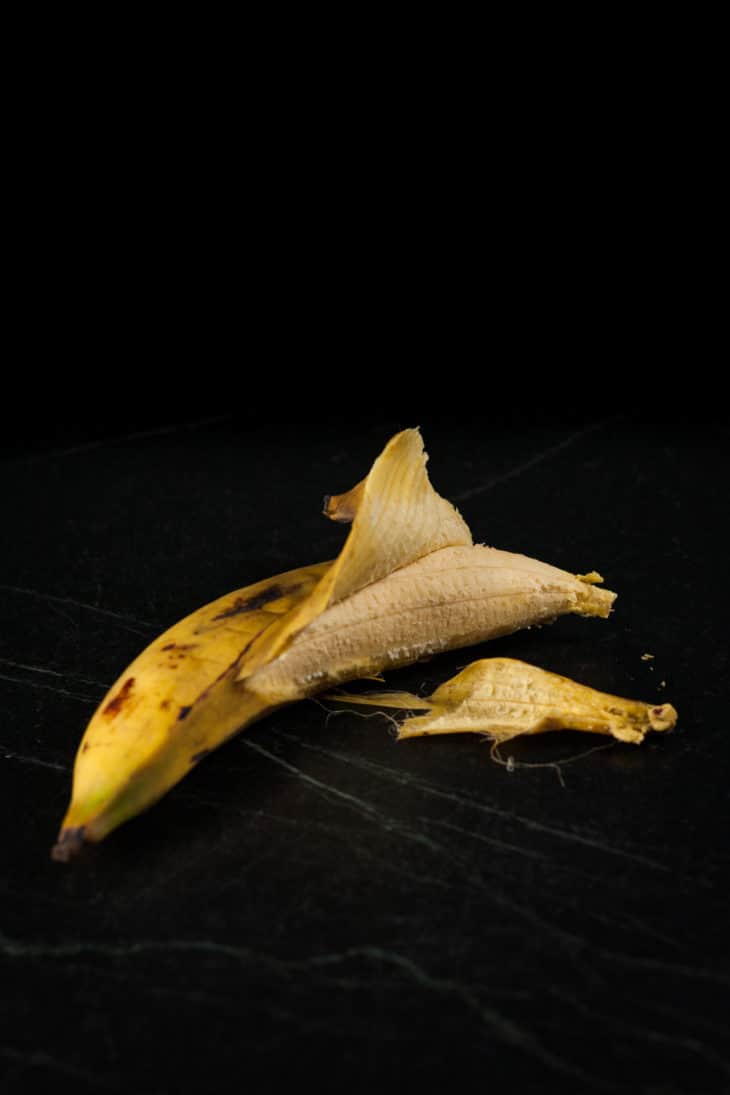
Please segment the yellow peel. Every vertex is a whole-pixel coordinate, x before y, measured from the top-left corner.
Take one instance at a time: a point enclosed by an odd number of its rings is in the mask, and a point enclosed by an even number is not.
[[[336,521],[352,523],[351,531],[338,558],[309,595],[274,627],[268,629],[254,645],[239,670],[239,681],[248,677],[279,654],[293,637],[325,610],[400,568],[444,547],[472,544],[470,530],[453,505],[436,493],[429,480],[422,438],[418,430],[408,428],[390,440],[365,479],[346,494],[328,497],[325,504],[325,514]]]
[[[284,573],[224,596],[189,615],[162,634],[135,659],[107,692],[89,723],[75,758],[72,798],[53,857],[64,861],[74,855],[84,841],[99,841],[121,823],[155,801],[216,745],[271,708],[252,695],[245,695],[235,681],[239,662],[256,637],[287,613],[314,588],[331,564],[325,563]]]
[[[670,703],[653,705],[600,692],[569,679],[515,659],[494,658],[476,661],[425,698],[405,692],[352,695],[339,693],[328,698],[346,702],[410,710],[423,710],[429,713],[407,718],[400,727],[398,739],[439,734],[473,732],[486,735],[499,744],[517,736],[566,729],[610,735],[623,742],[641,744],[647,732],[672,730],[677,720],[677,713]]]
[[[327,499],[325,513],[353,525],[338,559],[276,576],[228,595],[184,618],[144,650],[117,680],[90,721],[76,757],[71,801],[53,855],[62,861],[74,855],[85,841],[97,841],[156,801],[207,754],[237,732],[278,707],[358,677],[368,677],[436,653],[549,622],[568,612],[606,618],[616,595],[592,584],[598,577],[592,573],[585,580],[527,557],[472,544],[471,533],[454,507],[435,492],[426,473],[426,457],[418,430],[407,430],[392,438],[364,481],[345,494]]]

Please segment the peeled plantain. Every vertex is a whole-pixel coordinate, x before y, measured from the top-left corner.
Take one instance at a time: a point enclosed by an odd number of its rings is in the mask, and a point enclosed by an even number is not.
[[[468,528],[455,508],[435,492],[428,478],[422,440],[418,430],[405,430],[391,439],[364,480],[347,493],[327,499],[326,516],[353,525],[337,560],[294,570],[224,596],[177,623],[147,647],[116,681],[91,719],[76,755],[71,802],[52,855],[63,862],[74,856],[85,842],[98,842],[118,826],[154,803],[214,748],[272,710],[348,680],[369,676],[434,654],[549,622],[566,613],[607,618],[616,594],[595,587],[601,579],[594,572],[581,578],[524,556],[474,544]]]

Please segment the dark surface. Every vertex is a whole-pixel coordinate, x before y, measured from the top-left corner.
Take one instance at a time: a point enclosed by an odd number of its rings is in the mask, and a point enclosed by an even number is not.
[[[721,424],[691,427],[598,417],[550,425],[422,423],[435,487],[458,504],[478,539],[577,571],[598,569],[620,596],[610,621],[571,619],[388,675],[389,686],[428,691],[477,656],[511,654],[618,694],[674,703],[681,715],[677,732],[632,747],[567,733],[509,746],[514,759],[549,767],[499,768],[477,736],[394,743],[387,719],[344,712],[330,719],[315,701],[284,709],[210,757],[157,806],[66,867],[48,857],[66,803],[72,762],[81,733],[103,691],[156,633],[205,602],[268,575],[335,555],[345,533],[319,516],[322,495],[354,485],[390,434],[413,419],[320,428],[238,428],[229,420],[148,430],[128,438],[81,437],[62,452],[36,442],[0,463],[4,518],[0,599],[0,811],[3,836],[0,881],[0,1077],[6,1094],[38,1090],[166,1092],[255,1089],[287,1079],[323,1090],[417,1089],[427,1084],[502,1092],[720,1093],[730,1087],[727,834],[730,739],[727,712],[727,444]]]

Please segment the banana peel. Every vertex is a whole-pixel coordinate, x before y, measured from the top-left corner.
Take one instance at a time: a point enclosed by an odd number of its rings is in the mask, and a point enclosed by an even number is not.
[[[399,727],[398,740],[422,736],[469,732],[480,733],[499,745],[518,736],[567,729],[609,735],[622,742],[640,745],[649,731],[669,731],[676,725],[677,711],[668,703],[655,705],[606,694],[559,675],[515,659],[493,658],[478,660],[443,684],[428,698],[405,692],[385,692],[358,694],[338,693],[327,698],[349,703],[428,712],[406,718]]]
[[[426,472],[426,456],[419,431],[410,429],[393,436],[367,475],[353,490],[325,499],[326,516],[352,526],[338,559],[294,570],[228,594],[180,621],[149,645],[116,681],[89,722],[76,756],[71,801],[51,855],[60,862],[72,859],[86,842],[98,842],[125,821],[152,805],[213,749],[250,724],[279,707],[356,678],[377,677],[381,672],[441,652],[550,622],[567,613],[606,618],[616,595],[597,586],[601,577],[592,571],[582,578],[530,558],[473,543],[471,533],[455,507],[435,492]]]

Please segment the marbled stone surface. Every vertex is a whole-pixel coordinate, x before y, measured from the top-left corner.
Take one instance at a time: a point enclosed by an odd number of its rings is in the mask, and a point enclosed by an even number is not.
[[[4,516],[0,578],[0,817],[0,1082],[6,1095],[38,1090],[136,1093],[271,1089],[286,1081],[324,1091],[486,1089],[490,1094],[603,1091],[650,1095],[718,1095],[730,1088],[728,912],[728,788],[730,784],[727,612],[727,443],[721,427],[666,431],[622,418],[595,416],[568,428],[423,425],[433,484],[460,507],[477,539],[579,572],[597,568],[620,597],[610,621],[571,619],[390,674],[388,685],[428,691],[476,657],[501,654],[522,658],[604,690],[677,706],[679,727],[636,748],[570,733],[510,744],[508,752],[527,766],[510,771],[490,761],[488,746],[471,736],[394,743],[389,721],[309,701],[281,711],[213,754],[154,808],[66,867],[48,857],[65,806],[77,740],[104,690],[155,633],[209,600],[265,576],[335,556],[345,533],[320,517],[321,495],[352,487],[402,420],[353,427],[335,419],[326,430],[241,428],[227,418],[52,450],[16,451],[0,464]]]

